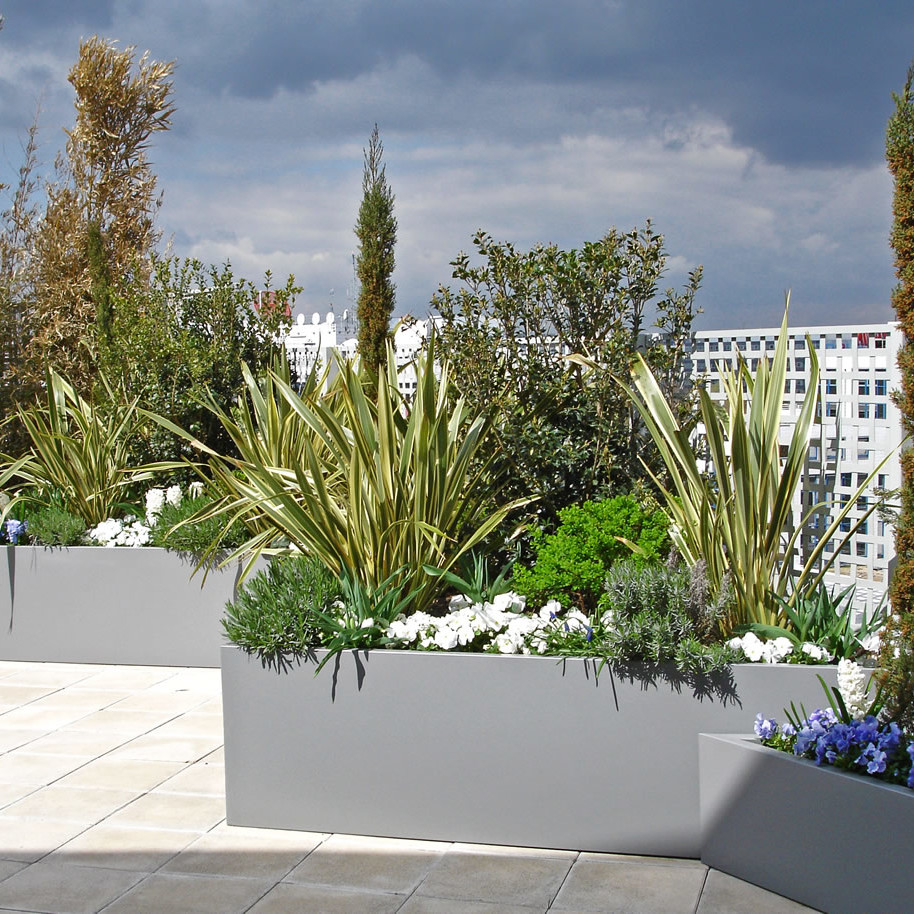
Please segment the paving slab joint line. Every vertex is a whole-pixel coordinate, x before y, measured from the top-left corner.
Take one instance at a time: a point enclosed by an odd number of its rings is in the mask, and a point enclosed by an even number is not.
[[[574,867],[580,859],[580,850],[574,856],[566,873],[555,892],[549,900],[546,911],[550,911],[558,895],[561,891],[570,875]]]
[[[706,867],[704,875],[693,912],[693,914],[698,914],[703,894],[711,871],[710,867]]]

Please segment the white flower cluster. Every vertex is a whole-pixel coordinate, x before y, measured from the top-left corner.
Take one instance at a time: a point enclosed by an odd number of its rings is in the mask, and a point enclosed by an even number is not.
[[[175,484],[166,489],[160,488],[152,488],[147,491],[145,500],[146,510],[146,521],[149,526],[154,526],[163,507],[167,504],[177,507],[181,504],[183,497],[180,485]]]
[[[854,661],[843,659],[838,662],[837,679],[837,688],[852,719],[861,720],[865,717],[870,705],[870,701],[868,696],[867,675],[863,669]]]
[[[767,641],[762,640],[751,631],[742,636],[732,638],[728,643],[729,648],[741,650],[750,662],[756,662],[775,663],[784,662],[794,654],[794,645],[789,639],[782,637]],[[799,647],[799,651],[807,657],[814,661],[831,661],[831,656],[827,650],[811,642],[804,642]]]
[[[508,593],[497,597],[491,602],[473,604],[465,596],[452,597],[447,616],[436,617],[420,612],[408,616],[400,615],[386,630],[387,637],[404,644],[415,644],[422,649],[452,650],[469,646],[482,650],[493,650],[506,654],[544,652],[547,645],[544,635],[547,629],[555,623],[556,614],[562,610],[558,601],[550,601],[536,615],[524,613],[525,598],[514,593]],[[565,624],[587,627],[587,619],[582,614],[573,612],[563,618]]]
[[[94,528],[88,531],[87,536],[89,540],[103,546],[110,547],[122,546],[135,547],[146,545],[149,541],[150,535],[150,527],[140,521],[132,514],[121,520],[109,518]]]

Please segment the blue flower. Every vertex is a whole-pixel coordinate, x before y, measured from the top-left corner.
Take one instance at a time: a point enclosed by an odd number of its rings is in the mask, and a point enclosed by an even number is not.
[[[6,536],[10,543],[14,544],[18,544],[20,536],[25,535],[27,524],[26,522],[13,519],[8,519],[4,525]]]
[[[586,641],[590,643],[593,639],[593,628],[589,625],[586,630]]]
[[[766,741],[771,739],[777,735],[778,729],[777,722],[773,719],[766,719],[760,712],[756,717],[754,728],[756,734],[761,740]]]

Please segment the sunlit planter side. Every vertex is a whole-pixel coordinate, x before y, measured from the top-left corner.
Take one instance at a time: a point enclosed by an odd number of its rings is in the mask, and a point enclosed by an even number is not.
[[[0,660],[218,667],[223,638],[220,621],[227,601],[233,598],[239,573],[238,567],[210,572],[204,585],[202,571],[191,577],[195,566],[191,557],[152,547],[135,548],[8,546],[0,548]]]
[[[901,786],[884,784],[875,779],[816,764],[764,746],[748,735],[701,735],[700,740],[700,790],[703,863],[810,906],[831,912],[890,911],[909,910],[914,896],[914,871],[909,862],[910,848],[914,846],[914,791]]]
[[[653,672],[642,665],[596,671],[598,664],[580,659],[387,651],[347,652],[314,677],[315,659],[292,663],[278,671],[234,646],[222,652],[227,820],[238,825],[640,854],[698,857],[700,852],[698,781],[698,733],[750,729],[759,708],[784,707],[791,699],[813,705],[822,694],[816,672],[834,682],[834,667],[738,665],[731,679],[685,681],[672,670]]]

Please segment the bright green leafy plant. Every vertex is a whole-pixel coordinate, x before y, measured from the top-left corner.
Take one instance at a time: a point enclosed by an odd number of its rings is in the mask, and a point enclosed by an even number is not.
[[[573,605],[586,612],[593,610],[602,593],[607,574],[615,561],[633,556],[629,543],[637,545],[637,562],[661,559],[669,549],[668,520],[662,510],[645,508],[632,496],[620,496],[600,501],[591,501],[561,509],[558,529],[550,534],[536,529],[531,535],[532,567],[515,567],[513,586],[532,603],[540,605],[550,599],[556,599],[566,608]]]

